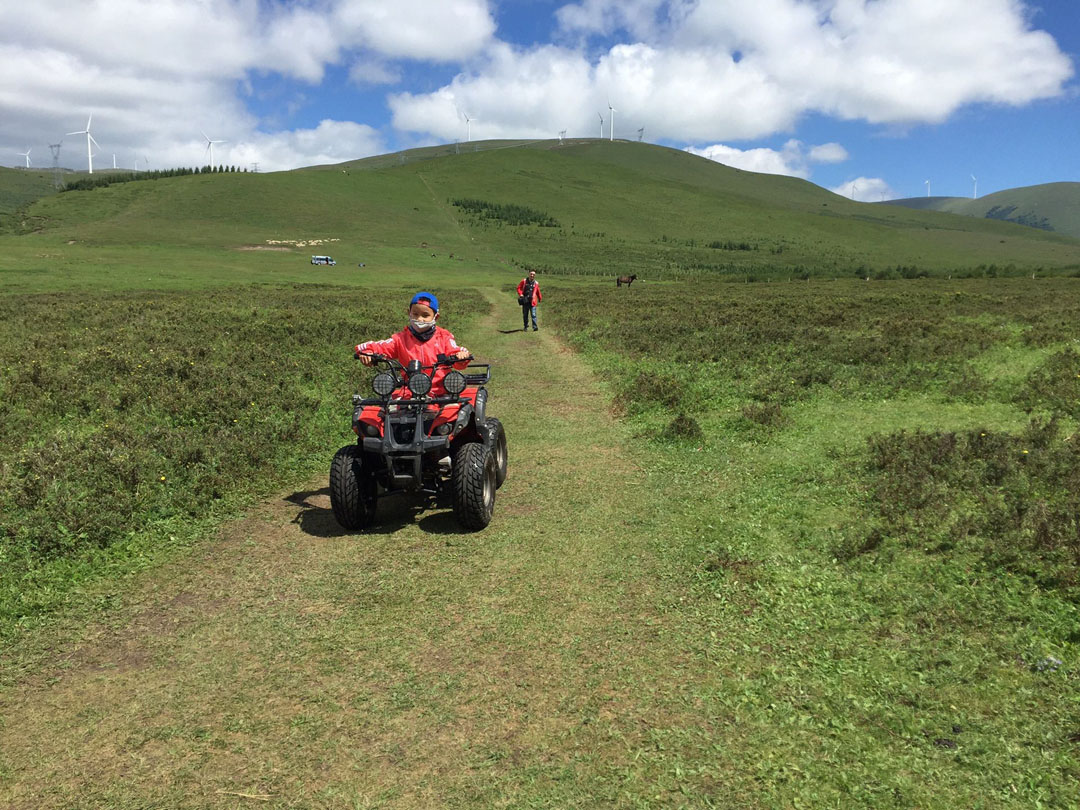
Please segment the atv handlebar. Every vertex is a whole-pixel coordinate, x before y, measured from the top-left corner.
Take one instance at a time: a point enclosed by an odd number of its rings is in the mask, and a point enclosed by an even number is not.
[[[434,372],[437,367],[450,366],[463,362],[472,362],[475,358],[471,355],[460,358],[452,357],[440,353],[435,363],[424,365],[417,364],[411,370],[395,359],[378,353],[364,352],[357,352],[353,354],[357,360],[363,357],[369,357],[375,362],[383,362],[392,370],[403,373],[417,370]]]

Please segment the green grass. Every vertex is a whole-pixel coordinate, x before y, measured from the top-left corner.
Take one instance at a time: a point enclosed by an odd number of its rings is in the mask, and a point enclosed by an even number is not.
[[[323,477],[265,504],[212,540],[125,583],[92,582],[68,603],[82,609],[11,644],[0,739],[0,796],[17,806],[197,806],[258,796],[269,806],[773,807],[778,806],[1071,806],[1075,784],[1075,605],[1062,590],[965,549],[926,548],[912,535],[863,544],[874,512],[875,471],[867,439],[910,431],[984,430],[1020,437],[1029,419],[1015,399],[1031,371],[996,376],[1002,398],[968,397],[932,375],[964,370],[969,357],[1001,357],[998,342],[1053,359],[1067,281],[986,281],[959,284],[750,285],[710,294],[677,286],[635,297],[599,286],[549,285],[540,334],[513,332],[519,314],[510,292],[490,291],[494,312],[455,331],[495,368],[492,405],[511,437],[511,474],[498,497],[495,523],[478,535],[459,535],[446,512],[416,512],[408,501],[384,502],[376,530],[356,537],[341,533],[329,513]],[[741,413],[762,373],[776,363],[785,374],[798,368],[786,345],[815,335],[822,356],[887,327],[886,319],[910,325],[912,345],[890,359],[870,350],[838,379],[800,380],[779,399],[784,422],[761,425]],[[671,441],[661,435],[674,409],[627,394],[620,377],[685,352],[666,372],[686,384],[680,404],[703,428],[700,439]],[[715,321],[707,359],[697,359],[672,311],[698,312],[705,294],[719,317],[739,315],[730,335]],[[596,373],[551,339],[553,324],[583,348]],[[805,331],[793,338],[779,313],[787,311]],[[623,342],[630,332],[652,339],[638,348]],[[756,325],[744,343],[725,348],[734,335]],[[613,400],[630,415],[612,419]]]
[[[866,209],[793,179],[767,180],[645,145],[547,142],[449,155],[436,150],[296,173],[179,178],[51,197],[32,207],[39,232],[0,238],[4,318],[0,327],[0,485],[6,622],[0,668],[0,803],[14,807],[764,807],[1074,807],[1077,778],[1075,527],[1078,280],[1070,278],[856,280],[850,264],[866,260],[872,276],[919,264],[940,275],[991,265],[1072,270],[1075,242],[1013,225]],[[511,470],[487,530],[463,535],[448,512],[386,498],[373,531],[349,536],[332,520],[324,475],[330,456],[349,439],[346,398],[360,378],[347,352],[354,342],[397,327],[408,287],[431,287],[445,300],[447,326],[494,370],[490,411],[505,423]],[[540,333],[518,333],[513,288],[524,262],[547,263]],[[458,197],[554,217],[560,228],[477,222],[451,204]],[[685,284],[643,275],[629,291],[588,275],[632,272],[638,263]],[[269,252],[267,239],[333,239],[340,242]],[[717,284],[750,267],[770,283]],[[334,253],[338,268],[311,268],[309,253]]]
[[[727,785],[758,786],[751,803],[766,806],[1001,806],[1020,805],[1070,806],[1077,772],[1073,750],[1080,721],[1075,705],[1076,511],[1075,420],[1067,431],[1032,431],[1020,406],[1054,410],[1034,381],[1051,379],[1059,390],[1076,392],[1079,370],[1069,349],[1041,364],[1026,341],[1050,339],[1045,323],[1062,323],[1058,343],[1073,339],[1056,312],[1067,289],[1021,290],[1014,284],[968,282],[959,300],[946,299],[950,314],[933,311],[942,289],[897,285],[880,312],[874,299],[885,294],[853,285],[805,291],[797,299],[778,286],[725,296],[671,289],[634,298],[598,289],[561,299],[555,318],[616,384],[620,376],[638,383],[628,394],[639,436],[650,442],[659,465],[649,476],[678,510],[657,542],[658,554],[698,573],[692,612],[703,624],[698,650],[733,680],[699,697],[705,714],[727,710],[745,733],[734,749],[755,752],[752,765],[724,760]],[[762,393],[752,383],[760,374],[778,380],[851,345],[847,337],[927,315],[908,352],[851,359],[843,377],[791,380],[795,387],[776,386],[785,420],[760,425],[744,409]],[[676,406],[633,375],[657,360],[672,384],[696,378]],[[678,409],[700,423],[701,436],[672,443],[664,427]],[[983,326],[997,319],[1014,325],[987,342],[965,313],[965,298],[977,299]],[[812,330],[839,308],[845,313],[816,344],[784,329]],[[1033,357],[1004,380],[1000,367],[1004,347]],[[704,761],[704,740],[681,752],[685,772]],[[995,385],[974,386],[986,367],[997,369]],[[958,451],[936,456],[963,430]],[[686,312],[703,333],[693,334],[678,312]],[[698,387],[720,393],[713,399],[691,394]],[[633,328],[619,330],[600,311]],[[964,389],[945,382],[960,376]]]
[[[32,169],[11,169],[0,167],[0,233],[10,230],[14,230],[19,227],[20,212],[32,202],[56,193],[51,172]]]
[[[1016,274],[1076,272],[1080,267],[1080,243],[1071,238],[996,221],[855,203],[801,180],[743,172],[681,152],[645,144],[578,141],[562,145],[544,142],[396,162],[384,160],[282,173],[200,175],[131,183],[46,197],[30,207],[19,229],[27,236],[0,239],[0,282],[17,283],[27,273],[66,271],[55,282],[85,287],[99,282],[92,268],[99,251],[151,250],[152,254],[117,260],[117,269],[139,286],[154,286],[127,269],[151,265],[164,276],[190,277],[189,268],[225,267],[222,277],[243,280],[253,273],[300,275],[309,254],[332,248],[343,270],[364,262],[370,274],[394,272],[422,262],[432,267],[495,273],[528,265],[553,274],[605,276],[632,271],[647,280],[699,277],[751,278],[846,277],[887,274]],[[471,217],[451,202],[467,198],[495,208],[516,206],[542,212],[560,224],[555,228]],[[286,254],[237,255],[243,248],[268,247],[268,240],[313,240],[339,240],[316,247],[294,247]]]
[[[185,523],[199,530],[286,477],[319,468],[327,444],[340,433],[350,378],[350,348],[364,338],[385,336],[400,328],[409,294],[406,288],[370,296],[353,289],[311,287],[234,289],[227,292],[76,294],[71,293],[7,296],[0,308],[0,509],[6,517],[0,535],[0,638],[52,611],[86,578],[126,557],[139,563],[152,551],[141,538],[192,537]],[[448,324],[463,323],[480,309],[476,297],[450,291],[444,298]]]

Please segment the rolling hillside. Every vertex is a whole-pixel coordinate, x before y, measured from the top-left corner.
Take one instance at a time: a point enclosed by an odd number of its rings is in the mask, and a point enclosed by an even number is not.
[[[939,197],[913,198],[889,201],[883,204],[906,207],[919,210],[936,211],[1011,222],[1080,238],[1080,182],[1060,182],[1006,190],[975,199],[956,197]]]
[[[55,193],[51,171],[32,169],[15,169],[0,167],[0,226],[19,209],[38,199]]]
[[[486,269],[527,265],[552,273],[594,275],[633,271],[646,278],[677,278],[716,274],[735,277],[843,276],[882,273],[966,273],[1071,270],[1080,267],[1080,240],[999,221],[853,202],[800,179],[740,171],[680,151],[642,143],[578,140],[530,142],[489,142],[427,149],[336,165],[270,174],[201,175],[132,183],[44,197],[28,209],[20,237],[6,239],[6,253],[19,261],[19,248],[51,246],[50,258],[62,266],[77,267],[82,247],[99,248],[94,259],[121,268],[196,262],[235,267],[238,273],[298,273],[306,254],[333,250],[342,265],[395,269],[466,260]],[[509,206],[527,218],[519,221],[506,213]],[[262,247],[256,261],[244,253]]]

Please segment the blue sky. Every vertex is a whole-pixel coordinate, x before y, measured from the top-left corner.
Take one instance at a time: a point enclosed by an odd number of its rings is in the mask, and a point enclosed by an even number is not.
[[[207,163],[207,138],[215,139],[214,161],[271,171],[346,160],[427,144],[501,138],[599,137],[610,137],[612,106],[616,138],[638,139],[683,149],[744,169],[796,175],[843,194],[870,201],[927,194],[960,196],[981,195],[1006,188],[1080,178],[1078,83],[1080,20],[1075,0],[462,0],[310,0],[51,0],[46,4],[0,5],[0,165],[50,167],[49,144],[60,141],[63,166],[87,169],[86,137],[72,134],[92,119],[94,165],[150,168]]]

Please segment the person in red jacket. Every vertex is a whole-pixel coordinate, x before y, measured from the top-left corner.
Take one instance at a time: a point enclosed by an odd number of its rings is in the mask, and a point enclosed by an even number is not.
[[[435,295],[428,292],[419,292],[411,299],[408,310],[409,326],[384,341],[367,341],[356,346],[354,352],[364,365],[372,365],[372,358],[362,353],[382,354],[406,365],[412,360],[417,360],[424,366],[430,366],[436,362],[440,354],[461,360],[452,367],[462,369],[468,365],[468,360],[471,356],[469,350],[458,345],[452,333],[436,324],[439,314],[439,302]],[[436,369],[432,376],[432,395],[438,396],[446,393],[442,383],[449,370],[445,365]]]
[[[537,314],[537,308],[542,298],[539,284],[536,280],[536,270],[530,270],[528,276],[522,279],[517,288],[520,303],[523,313],[523,331],[527,331],[529,324],[529,317],[531,312],[532,327],[533,331],[538,331]]]

